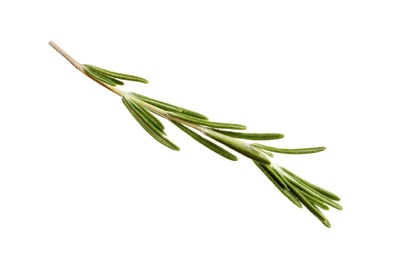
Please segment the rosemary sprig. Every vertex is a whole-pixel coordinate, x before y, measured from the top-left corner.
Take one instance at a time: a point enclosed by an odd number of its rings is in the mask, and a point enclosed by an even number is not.
[[[213,140],[249,158],[286,197],[297,206],[301,208],[302,204],[328,228],[332,225],[319,209],[328,210],[330,206],[340,210],[343,208],[335,201],[341,200],[338,196],[299,177],[290,171],[270,161],[270,157],[273,157],[273,153],[300,154],[315,153],[324,151],[326,147],[298,148],[291,149],[283,148],[278,148],[257,143],[248,143],[239,139],[260,141],[280,139],[285,135],[278,133],[253,133],[241,132],[247,128],[239,124],[226,123],[210,121],[207,117],[200,113],[132,92],[124,92],[116,87],[124,84],[123,80],[135,81],[142,83],[149,83],[146,79],[132,75],[120,73],[85,64],[81,64],[76,61],[52,41],[48,43],[75,67],[87,76],[109,90],[122,97],[122,101],[126,108],[141,126],[146,131],[156,140],[172,150],[180,150],[178,146],[166,138],[165,127],[156,116],[161,117],[171,122],[195,140],[214,152],[232,161],[238,160],[235,155],[213,142]],[[231,131],[223,129],[236,130]]]

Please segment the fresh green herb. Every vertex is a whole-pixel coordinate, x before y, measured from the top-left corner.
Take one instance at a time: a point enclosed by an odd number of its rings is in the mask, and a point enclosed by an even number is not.
[[[213,140],[239,153],[252,160],[255,164],[277,188],[292,202],[299,207],[303,205],[327,227],[331,226],[329,221],[319,209],[328,210],[330,206],[340,210],[343,208],[335,201],[341,200],[338,196],[303,179],[283,167],[271,162],[269,158],[273,157],[273,153],[300,154],[315,153],[324,151],[326,147],[300,148],[291,149],[268,146],[263,144],[243,142],[241,139],[261,141],[268,140],[281,139],[285,135],[278,133],[253,133],[241,132],[247,128],[239,124],[235,124],[209,121],[203,114],[132,92],[125,92],[115,87],[125,84],[122,80],[129,80],[144,83],[149,83],[146,79],[139,77],[107,70],[91,65],[81,64],[76,61],[51,40],[50,45],[70,62],[76,68],[90,78],[109,90],[122,97],[122,102],[130,113],[142,127],[156,140],[172,150],[180,150],[178,146],[166,138],[165,127],[156,116],[162,117],[171,122],[188,135],[206,147],[229,160],[236,161],[238,157],[216,144]],[[230,129],[236,131],[227,131],[222,129]]]
[[[117,85],[123,85],[123,82],[115,79],[121,79],[125,80],[134,81],[145,83],[149,83],[147,82],[149,81],[143,78],[131,75],[115,72],[103,69],[92,65],[84,64],[83,66],[86,71],[91,75],[97,75],[97,76],[109,78],[115,81]]]

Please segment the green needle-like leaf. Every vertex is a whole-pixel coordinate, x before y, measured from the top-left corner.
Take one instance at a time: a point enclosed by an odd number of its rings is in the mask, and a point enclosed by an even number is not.
[[[340,210],[344,209],[337,203],[327,197],[324,196],[316,191],[315,191],[308,186],[302,183],[295,180],[290,180],[291,183],[296,187],[302,191],[307,193],[311,196],[339,210]]]
[[[85,72],[91,77],[99,81],[115,87],[118,84],[113,79],[105,75],[98,73],[97,73],[93,71],[89,68],[88,67],[84,67]]]
[[[283,171],[290,175],[291,177],[300,182],[304,184],[315,191],[328,198],[332,200],[339,201],[340,201],[340,197],[333,193],[320,187],[313,184],[301,178],[293,173],[287,169],[283,167],[280,167]]]
[[[117,79],[110,77],[107,75],[92,69],[92,68],[85,66],[83,66],[85,70],[91,73],[92,74],[94,74],[99,77],[112,82],[116,84],[117,85],[124,85],[124,82],[121,81]]]
[[[131,106],[135,106],[136,108],[142,116],[146,118],[150,123],[162,132],[162,134],[167,135],[162,131],[166,128],[164,126],[157,118],[144,108],[130,99],[125,97],[123,97]]]
[[[156,128],[148,123],[148,121],[143,118],[134,106],[132,106],[123,98],[122,100],[124,104],[129,111],[139,124],[155,139],[164,145],[171,149],[179,151],[180,150],[178,146],[177,146],[172,142],[168,139],[164,137],[160,131]]]
[[[171,112],[175,112],[179,113],[183,111],[182,110],[181,108],[164,102],[147,97],[139,94],[134,93],[130,93],[132,94],[137,98],[145,102],[162,109]]]
[[[325,222],[321,222],[328,228],[331,228],[331,225],[328,219],[326,219]]]
[[[223,135],[210,129],[205,129],[207,130],[203,133],[215,140],[225,145],[251,159],[260,163],[265,164],[270,164],[270,162],[266,156],[260,151],[253,147],[248,144],[242,142],[230,137],[226,136]]]
[[[230,160],[237,161],[238,159],[235,155],[231,153],[212,142],[204,138],[188,128],[176,122],[173,122],[174,124],[187,134],[197,141],[216,153]]]
[[[181,114],[174,113],[170,113],[170,117],[171,116],[175,118],[180,119],[189,123],[192,123],[204,126],[206,126],[214,128],[220,128],[231,129],[244,130],[247,128],[243,125],[226,123],[213,122],[197,118]]]
[[[300,201],[287,189],[283,189],[269,173],[264,167],[265,166],[255,161],[254,162],[255,164],[265,175],[275,186],[281,192],[293,203],[300,208],[302,208],[302,205]]]
[[[271,157],[274,157],[274,154],[270,152],[265,150],[260,150],[265,154],[266,154]],[[253,146],[254,145],[253,144],[250,145],[252,146],[255,148],[257,147]]]
[[[207,118],[206,116],[202,114],[188,109],[182,108],[181,109],[181,114],[196,118],[204,120],[208,120],[208,116]]]
[[[249,133],[239,132],[227,131],[215,129],[215,131],[231,137],[242,139],[253,140],[269,140],[280,139],[284,137],[284,135],[279,133]]]
[[[287,182],[287,184],[289,188],[310,212],[318,218],[322,223],[328,227],[330,227],[329,223],[327,219],[321,211],[304,196],[302,194],[296,187],[289,182]]]
[[[140,82],[145,83],[149,83],[148,80],[145,79],[137,76],[110,71],[105,69],[94,66],[93,65],[85,64],[84,66],[89,68],[96,72],[104,74],[110,77],[127,80],[132,81]]]
[[[280,185],[282,189],[286,189],[287,187],[286,183],[284,181],[280,175],[272,166],[268,165],[260,165],[263,167],[264,171],[267,171],[270,176],[272,176],[275,181]]]
[[[184,108],[173,105],[165,102],[147,97],[139,94],[133,93],[135,96],[141,100],[158,107],[163,109],[167,111],[173,112],[189,116],[200,119],[207,120],[209,119],[204,115],[194,111]]]
[[[164,127],[163,127],[162,123],[147,111],[141,107],[136,103],[128,99],[124,98],[123,98],[125,102],[129,104],[129,105],[141,119],[159,135],[162,136],[166,135],[163,130]]]
[[[309,201],[318,207],[325,210],[329,210],[329,207],[323,202],[319,200],[314,197],[311,196],[305,192],[302,192],[301,190],[302,195],[306,197]]]
[[[114,78],[109,77],[109,79],[110,79],[114,82],[116,83],[114,84],[120,85],[124,85],[124,82],[121,81]]]
[[[254,146],[259,147],[259,148],[273,152],[289,154],[304,154],[315,153],[323,151],[327,148],[324,147],[320,147],[306,148],[296,148],[292,149],[284,148],[278,148],[264,145],[258,144],[254,144]]]

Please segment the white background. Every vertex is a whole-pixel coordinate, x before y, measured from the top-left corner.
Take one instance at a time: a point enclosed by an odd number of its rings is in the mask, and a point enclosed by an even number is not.
[[[399,8],[396,1],[94,1],[7,1],[0,4],[1,39],[0,44],[0,259],[333,259],[354,258],[397,259],[398,225],[398,134]],[[124,107],[120,98],[83,76],[47,44],[51,39],[79,61],[148,78],[150,85],[130,83],[123,88],[202,112],[214,120],[246,124],[249,131],[282,132],[287,138],[269,143],[282,147],[328,146],[324,153],[303,156],[279,155],[274,159],[304,178],[336,193],[342,197],[343,211],[331,210],[325,213],[333,225],[328,230],[305,209],[299,209],[286,199],[249,160],[241,156],[238,162],[230,162],[211,152],[166,122],[168,137],[181,147],[180,153],[168,150],[145,133]]]

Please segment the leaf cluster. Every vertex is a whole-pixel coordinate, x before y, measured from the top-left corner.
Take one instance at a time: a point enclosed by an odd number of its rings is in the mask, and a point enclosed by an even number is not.
[[[326,147],[296,148],[280,148],[257,143],[249,143],[244,140],[257,141],[266,141],[284,138],[282,133],[251,133],[245,132],[246,126],[240,124],[211,121],[204,115],[195,111],[168,103],[135,93],[131,92],[122,94],[122,102],[130,113],[143,129],[156,140],[165,146],[178,152],[180,148],[166,137],[165,126],[156,116],[164,117],[193,139],[215,153],[229,160],[238,161],[237,156],[229,150],[233,150],[252,160],[255,164],[275,186],[278,190],[297,206],[301,208],[302,204],[326,226],[331,227],[330,223],[321,210],[329,210],[329,206],[341,210],[342,208],[336,201],[341,200],[338,196],[299,177],[285,168],[271,162],[270,158],[276,153],[291,154],[308,154],[324,151]],[[83,69],[88,76],[95,80],[113,87],[124,84],[123,80],[134,81],[144,83],[149,83],[146,79],[139,77],[107,70],[91,65],[84,64]]]
[[[164,126],[155,117],[151,112],[163,116],[196,141],[212,151],[227,159],[234,161],[238,160],[237,156],[227,149],[229,148],[239,153],[252,160],[255,164],[276,187],[281,192],[292,202],[299,207],[303,205],[327,227],[331,226],[329,221],[319,209],[329,210],[329,206],[333,207],[339,210],[343,208],[335,201],[341,200],[338,196],[303,179],[286,169],[270,162],[270,158],[274,153],[295,154],[307,154],[320,152],[325,150],[325,147],[298,148],[279,148],[257,143],[247,143],[242,140],[250,140],[263,141],[281,139],[285,135],[278,133],[253,133],[243,132],[247,128],[243,125],[239,124],[210,121],[206,116],[200,113],[164,102],[134,93],[128,93],[122,97],[123,102],[129,111],[145,130],[158,141],[169,148],[175,150],[180,150],[177,146],[165,137]]]
[[[149,83],[146,79],[137,76],[121,73],[115,72],[91,65],[87,64],[82,64],[83,68],[86,74],[90,77],[96,80],[107,84],[114,87],[118,85],[124,85],[124,82],[120,80],[123,80],[134,81],[144,83],[146,84]]]

